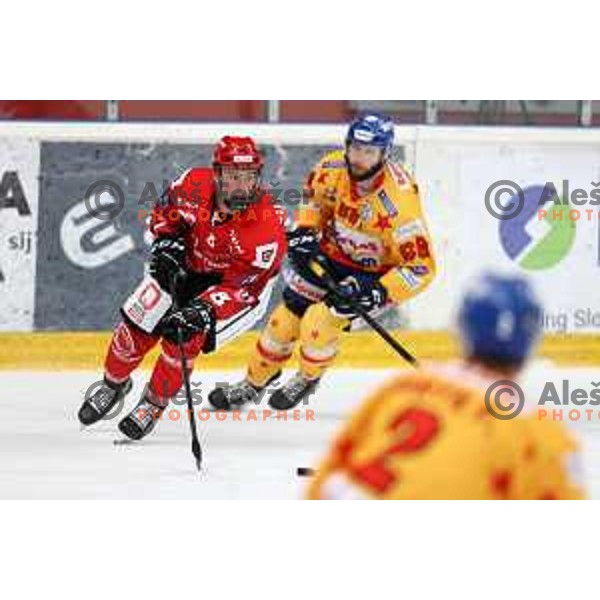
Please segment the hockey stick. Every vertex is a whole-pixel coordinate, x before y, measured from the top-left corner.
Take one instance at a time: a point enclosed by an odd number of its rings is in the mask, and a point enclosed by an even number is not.
[[[177,328],[177,344],[179,352],[186,396],[192,441],[191,446],[191,450],[196,462],[197,469],[200,471],[202,462],[202,450],[198,438],[197,429],[192,398],[191,386],[184,353],[182,332],[179,326]],[[179,309],[176,293],[178,274],[173,277],[171,285],[171,293],[173,301],[173,306],[175,310]]]
[[[311,263],[310,267],[314,274],[321,279],[329,291],[350,306],[351,309],[357,314],[381,337],[405,360],[413,366],[417,368],[418,364],[417,359],[399,343],[396,339],[353,298],[341,293],[337,287],[334,279],[323,264],[317,258]]]

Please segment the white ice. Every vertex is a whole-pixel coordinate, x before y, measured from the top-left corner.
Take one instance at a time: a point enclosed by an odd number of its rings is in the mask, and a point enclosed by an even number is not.
[[[256,408],[257,421],[247,421],[247,410],[239,423],[230,417],[219,422],[214,416],[198,425],[204,454],[204,469],[200,475],[196,470],[190,450],[189,426],[186,417],[177,420],[163,419],[153,434],[144,441],[128,445],[115,445],[114,441],[122,438],[116,428],[117,418],[82,430],[76,415],[86,388],[100,376],[93,372],[22,372],[0,371],[0,498],[71,499],[130,499],[153,498],[194,499],[292,499],[301,497],[305,481],[296,476],[296,467],[313,465],[346,415],[370,391],[392,374],[389,370],[355,370],[337,369],[329,373],[308,407],[301,407],[299,421],[289,414],[287,422],[270,417],[263,421],[263,406]],[[580,439],[587,486],[593,497],[600,498],[600,421],[597,415],[593,422],[569,423]],[[600,369],[574,368],[559,369],[548,362],[537,361],[524,376],[526,388],[539,388],[547,380],[554,380],[559,388],[561,379],[570,378],[571,386],[590,390],[591,382],[600,380]],[[192,380],[201,382],[203,397],[216,381],[237,381],[242,372],[195,372]],[[135,377],[135,386],[127,401],[127,410],[134,404],[142,390],[148,374],[140,371]],[[314,421],[306,420],[307,408],[314,411]]]

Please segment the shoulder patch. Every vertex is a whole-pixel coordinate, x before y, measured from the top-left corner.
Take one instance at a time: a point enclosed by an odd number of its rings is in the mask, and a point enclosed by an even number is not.
[[[383,206],[389,217],[394,218],[398,215],[398,211],[396,207],[392,201],[389,197],[384,189],[378,192],[378,196]]]

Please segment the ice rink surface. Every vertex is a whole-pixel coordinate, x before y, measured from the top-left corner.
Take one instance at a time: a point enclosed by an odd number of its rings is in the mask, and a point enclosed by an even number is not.
[[[113,441],[123,439],[116,428],[119,417],[82,430],[76,415],[86,389],[100,377],[96,372],[18,372],[0,371],[0,498],[27,499],[293,499],[302,497],[304,481],[296,476],[296,467],[313,465],[350,410],[393,372],[388,370],[359,371],[338,369],[330,372],[307,407],[302,407],[295,414],[289,411],[287,421],[263,414],[267,404],[245,410],[236,422],[231,415],[220,422],[213,413],[208,420],[198,424],[204,453],[204,471],[198,475],[190,450],[189,426],[184,406],[179,420],[174,413],[162,421],[151,436],[142,442],[117,446]],[[525,390],[537,390],[537,397],[545,381],[555,381],[559,390],[562,379],[569,378],[571,386],[591,390],[591,382],[600,380],[600,369],[578,368],[558,368],[547,362],[537,361],[524,375],[521,381]],[[600,499],[600,423],[597,407],[592,422],[568,423],[580,438],[585,478],[592,497]],[[238,381],[242,372],[196,372],[193,377],[204,397],[216,381]],[[125,409],[129,410],[142,392],[148,373],[140,372],[135,375],[135,388],[126,400]]]

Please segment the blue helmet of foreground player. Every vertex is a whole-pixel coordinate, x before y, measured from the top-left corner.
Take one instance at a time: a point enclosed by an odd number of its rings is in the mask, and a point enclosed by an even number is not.
[[[518,276],[505,276],[490,274],[484,274],[477,279],[464,296],[459,314],[459,327],[467,356],[493,366],[518,367],[526,360],[539,336],[541,331],[542,308],[527,280]]]
[[[350,124],[346,138],[346,145],[353,143],[358,143],[371,145],[381,147],[386,154],[391,148],[394,140],[394,128],[392,120],[388,117],[372,113],[368,113],[357,118]]]

